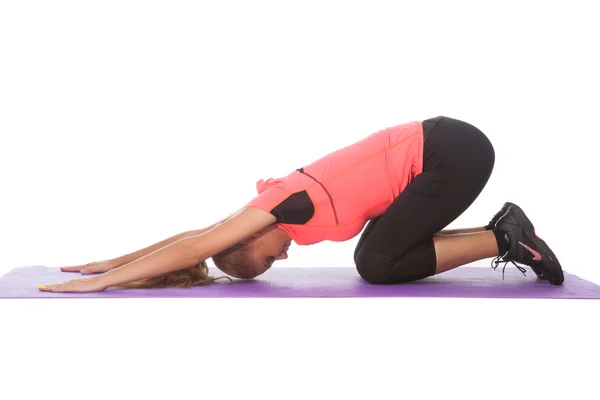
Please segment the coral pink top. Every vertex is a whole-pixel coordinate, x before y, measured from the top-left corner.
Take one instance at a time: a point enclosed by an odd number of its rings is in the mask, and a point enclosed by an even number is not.
[[[285,230],[296,244],[308,245],[327,240],[340,242],[348,240],[358,235],[368,220],[383,214],[414,177],[423,171],[423,130],[421,121],[413,121],[378,131],[355,143],[333,152],[302,168],[298,169],[284,177],[258,181],[256,185],[258,195],[245,206],[258,208],[275,215],[278,228]]]

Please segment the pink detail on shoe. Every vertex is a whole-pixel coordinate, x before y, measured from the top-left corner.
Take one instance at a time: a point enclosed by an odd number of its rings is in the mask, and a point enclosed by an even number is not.
[[[524,244],[521,242],[518,243],[520,244],[532,253],[534,256],[533,260],[537,261],[541,260],[542,257],[541,257],[540,253],[539,253],[528,246]]]

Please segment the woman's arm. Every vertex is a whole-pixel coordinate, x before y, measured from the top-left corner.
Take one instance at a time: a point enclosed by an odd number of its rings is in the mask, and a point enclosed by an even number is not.
[[[199,258],[198,262],[205,260],[210,257],[249,237],[253,234],[276,222],[276,217],[270,213],[255,207],[245,207],[218,226],[207,232],[197,236],[187,238],[183,240],[189,242],[195,253]]]
[[[117,266],[121,266],[129,263],[147,255],[153,252],[178,241],[187,237],[191,237],[203,233],[206,229],[200,230],[194,230],[186,232],[181,233],[142,249],[122,256],[109,261],[114,264],[113,265]]]
[[[129,263],[106,272],[94,278],[102,282],[102,286],[107,287],[162,275],[166,273],[185,268],[196,263],[196,258],[192,251],[190,246],[182,239],[159,249],[136,260]]]
[[[196,236],[208,231],[230,218],[230,216],[206,228],[184,232],[166,239],[142,249],[122,256],[114,259],[109,260],[109,262],[116,267],[124,265],[134,261],[164,247],[183,239]]]
[[[107,287],[158,276],[194,265],[224,250],[275,222],[276,218],[272,214],[254,207],[245,207],[220,224],[199,235],[184,238],[176,241],[134,261],[107,272],[97,277]]]

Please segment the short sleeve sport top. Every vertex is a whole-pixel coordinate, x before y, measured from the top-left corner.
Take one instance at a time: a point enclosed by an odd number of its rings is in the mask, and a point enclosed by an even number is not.
[[[260,180],[256,183],[257,195],[245,206],[258,208],[275,215],[277,227],[286,231],[296,244],[308,245],[327,240],[340,242],[348,240],[358,235],[368,220],[380,215],[388,208],[414,177],[423,171],[423,129],[421,121],[412,121],[375,132],[361,140],[331,153],[283,177]]]

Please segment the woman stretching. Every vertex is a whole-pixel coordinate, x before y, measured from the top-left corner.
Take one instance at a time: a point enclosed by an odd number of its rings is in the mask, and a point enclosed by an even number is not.
[[[220,279],[209,276],[206,261],[210,256],[220,271],[237,278],[253,278],[267,271],[275,261],[286,258],[290,244],[310,245],[326,240],[342,242],[357,236],[365,227],[353,255],[358,273],[367,282],[373,284],[396,284],[425,278],[477,260],[494,257],[492,267],[511,262],[525,275],[526,269],[516,263],[529,266],[539,278],[559,286],[565,280],[559,261],[545,242],[536,235],[532,223],[517,205],[507,202],[485,227],[457,230],[442,230],[463,213],[479,195],[490,177],[495,161],[494,149],[487,137],[476,127],[456,119],[441,116],[423,121],[413,121],[378,131],[353,144],[333,152],[279,179],[260,180],[257,184],[257,195],[239,211],[207,228],[183,233],[141,250],[116,259],[60,269],[103,274],[53,285],[39,286],[40,290],[63,292],[100,291],[113,286],[129,288],[206,285]]]

